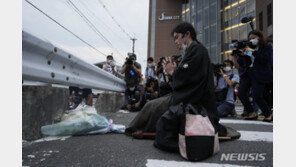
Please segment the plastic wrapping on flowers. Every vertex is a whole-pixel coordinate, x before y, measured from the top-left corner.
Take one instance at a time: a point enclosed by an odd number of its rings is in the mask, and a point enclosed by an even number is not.
[[[110,132],[120,133],[124,133],[125,127],[124,125],[119,125],[115,124],[114,125],[112,119],[108,120],[103,116],[97,114],[95,109],[92,107],[83,105],[79,105],[75,110],[67,111],[66,112],[61,119],[62,121],[58,123],[50,125],[42,126],[41,129],[42,134],[48,136],[60,136],[79,135],[100,134],[104,134]]]

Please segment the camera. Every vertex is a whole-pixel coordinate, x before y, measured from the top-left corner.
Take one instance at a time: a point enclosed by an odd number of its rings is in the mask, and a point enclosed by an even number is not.
[[[137,99],[135,98],[128,98],[128,104],[134,105],[137,101]]]
[[[126,64],[128,65],[132,65],[133,63],[136,59],[136,55],[132,53],[128,53],[128,58],[126,58]]]
[[[247,46],[251,47],[253,46],[251,42],[248,40],[242,40],[240,41],[236,40],[232,40],[232,42],[229,46],[230,49],[234,50],[238,50],[243,49]]]
[[[136,90],[132,95],[128,96],[128,104],[134,105],[136,103],[140,100],[140,92]]]
[[[222,69],[222,71],[225,66],[225,64],[213,64],[214,72],[215,76],[219,76],[220,74],[220,69]]]
[[[133,63],[133,59],[129,57],[129,58],[126,59],[126,64],[128,65],[132,65]]]
[[[243,55],[243,52],[240,50],[243,49],[247,46],[250,46],[248,47],[252,48],[254,47],[250,41],[248,40],[242,40],[240,41],[236,40],[232,40],[232,42],[229,46],[229,48],[233,50],[231,54],[231,55],[235,56],[239,56]]]

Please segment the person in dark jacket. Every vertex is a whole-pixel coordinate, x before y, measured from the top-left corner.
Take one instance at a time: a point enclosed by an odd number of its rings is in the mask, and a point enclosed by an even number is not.
[[[187,104],[191,104],[197,106],[203,106],[207,111],[209,117],[215,129],[219,134],[220,137],[226,135],[226,128],[218,123],[219,119],[217,110],[215,97],[214,90],[213,71],[207,49],[199,42],[196,39],[196,34],[194,29],[190,23],[185,22],[178,25],[172,32],[175,44],[176,44],[179,50],[184,50],[185,54],[182,58],[181,62],[178,66],[172,61],[170,57],[166,57],[166,61],[163,61],[164,66],[167,73],[172,76],[172,86],[173,90],[172,99],[173,106],[180,103]]]
[[[163,66],[168,75],[172,77],[171,85],[173,92],[165,96],[148,102],[126,129],[125,132],[127,135],[131,135],[137,131],[151,132],[155,132],[155,126],[160,117],[168,110],[170,106],[176,105],[182,102],[184,104],[191,104],[195,106],[201,106],[205,108],[209,118],[220,138],[226,136],[234,139],[240,137],[240,135],[237,131],[219,124],[219,120],[214,92],[213,69],[211,68],[211,64],[207,49],[202,44],[196,40],[196,34],[193,27],[190,23],[184,22],[178,25],[172,32],[175,44],[179,50],[183,50],[185,54],[183,55],[180,63],[178,64],[170,57],[166,57],[163,61]]]
[[[272,112],[273,110],[273,82],[269,83],[267,83],[264,90],[264,98],[267,102],[269,106],[271,109]],[[270,36],[266,39],[266,43],[272,47],[273,47],[273,41],[272,36]],[[270,55],[269,60],[270,65],[273,71],[273,55]]]
[[[259,31],[255,30],[250,32],[248,36],[250,41],[254,47],[252,48],[248,46],[244,49],[244,57],[239,57],[237,61],[240,65],[239,69],[240,75],[241,81],[240,79],[240,84],[238,92],[238,96],[243,104],[249,116],[244,119],[250,120],[254,120],[258,118],[257,114],[255,113],[253,108],[249,100],[248,93],[251,87],[252,89],[254,101],[258,104],[265,117],[264,121],[268,122],[272,121],[272,115],[271,110],[268,104],[264,98],[263,99],[263,95],[264,89],[266,84],[273,82],[273,77],[272,68],[270,64],[270,57],[272,57],[273,51],[271,45],[266,45],[262,33]]]

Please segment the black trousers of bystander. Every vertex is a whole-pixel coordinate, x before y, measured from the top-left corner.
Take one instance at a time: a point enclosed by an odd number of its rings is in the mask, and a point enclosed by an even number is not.
[[[252,88],[254,101],[257,103],[265,117],[266,117],[270,116],[271,112],[271,110],[266,100],[263,98],[264,90],[266,84],[260,83],[254,78],[253,73],[254,72],[251,67],[246,73],[244,77],[242,77],[240,81],[240,85],[238,89],[238,96],[240,99],[245,109],[249,114],[253,112],[254,112],[254,110],[249,100],[249,94],[250,88]]]

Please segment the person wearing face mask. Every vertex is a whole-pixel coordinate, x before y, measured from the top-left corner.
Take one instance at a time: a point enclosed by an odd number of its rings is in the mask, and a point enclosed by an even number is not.
[[[248,45],[244,50],[244,56],[250,57],[250,62],[248,66],[241,67],[240,71],[244,71],[244,73],[240,74],[240,84],[238,92],[238,96],[243,104],[246,111],[247,111],[248,115],[245,119],[250,120],[255,120],[259,117],[254,110],[249,100],[249,91],[252,87],[253,98],[260,108],[265,117],[263,121],[270,122],[272,121],[272,116],[271,109],[267,102],[263,97],[264,89],[267,83],[272,83],[273,79],[272,67],[269,61],[273,54],[273,50],[271,45],[267,45],[264,40],[263,35],[260,31],[254,30],[249,33],[248,37],[253,46],[249,47]],[[237,63],[243,63],[238,56]]]
[[[147,60],[148,63],[145,71],[145,78],[147,81],[148,77],[151,77],[157,80],[158,79],[156,73],[156,69],[157,67],[155,65],[153,61],[154,61],[152,57],[149,57]]]
[[[130,111],[139,111],[140,107],[141,97],[142,86],[141,88],[142,81],[141,66],[137,61],[136,63],[136,55],[134,54],[130,54],[126,61],[121,70],[121,74],[125,74],[124,80],[125,80],[127,88],[125,91],[125,100],[124,104],[123,109],[126,109]]]
[[[137,62],[136,61],[136,55],[134,54],[130,54],[128,58],[126,60],[121,70],[121,74],[125,74],[125,75],[124,79],[127,85],[138,85],[140,84],[142,79],[141,69],[141,65]]]
[[[234,110],[235,106],[234,105],[234,89],[235,85],[239,83],[239,76],[235,74],[232,74],[233,61],[229,60],[225,60],[224,63],[225,66],[222,71],[222,69],[220,69],[220,75],[216,76],[215,76],[214,80],[215,86],[215,94],[219,93],[222,96],[218,96],[221,98],[219,99],[218,99],[216,94],[216,101],[218,113],[219,117],[225,117],[230,114],[232,115],[236,115],[235,111]]]
[[[179,104],[179,103],[196,105],[199,106],[203,106],[207,111],[208,116],[214,127],[215,131],[221,137],[228,137],[234,139],[239,138],[240,134],[234,130],[219,124],[219,118],[215,102],[213,73],[208,52],[204,46],[196,40],[196,33],[194,28],[190,23],[184,22],[178,25],[173,29],[172,34],[174,42],[178,50],[185,50],[185,54],[183,55],[179,64],[177,62],[173,61],[171,57],[166,57],[162,63],[163,67],[172,80],[170,84],[172,88],[172,92],[162,97],[147,102],[140,112],[128,126],[125,131],[126,136],[127,135],[139,134],[136,132],[156,132],[156,124],[160,117],[168,110],[170,106]]]
[[[141,90],[139,86],[138,85],[134,86],[131,85],[126,89],[125,94],[125,99],[124,103],[125,109],[129,110],[130,111],[139,111],[140,109],[141,100],[142,100],[141,94]]]
[[[113,57],[112,55],[108,55],[107,58],[105,65],[103,66],[103,70],[104,70],[116,76],[118,76],[118,72],[114,62]]]
[[[143,86],[143,93],[142,93],[144,97],[148,96],[150,97],[151,92],[152,94],[151,98],[141,98],[144,100],[142,104],[145,104],[145,101],[148,99],[152,100],[153,99],[158,97],[159,87],[158,82],[158,78],[156,74],[157,67],[155,65],[153,61],[154,61],[152,57],[149,57],[147,60],[148,63],[145,72],[145,79],[146,81],[144,85]],[[153,82],[153,87],[152,85]]]

